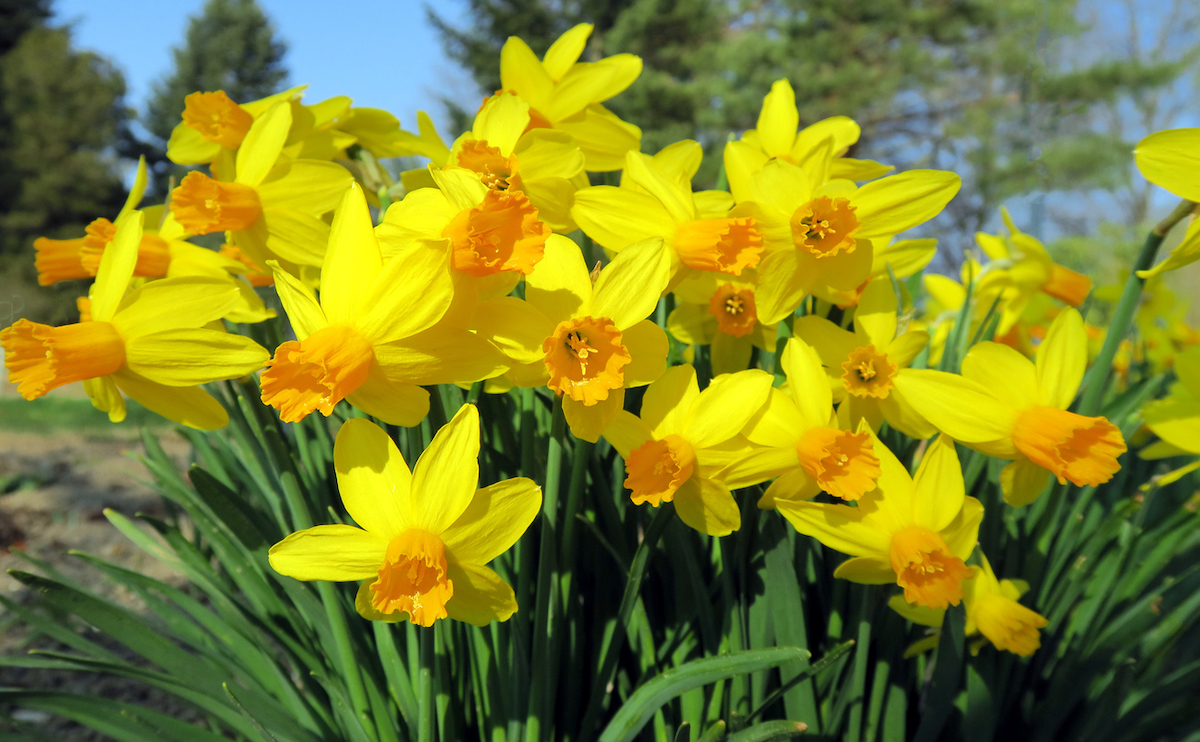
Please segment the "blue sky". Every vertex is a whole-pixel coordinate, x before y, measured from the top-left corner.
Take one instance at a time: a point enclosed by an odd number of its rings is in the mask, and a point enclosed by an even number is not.
[[[440,121],[439,93],[453,91],[467,108],[473,108],[480,98],[468,75],[443,54],[436,34],[426,21],[422,0],[344,0],[336,3],[314,0],[259,0],[281,39],[289,45],[285,63],[290,71],[290,84],[309,84],[306,100],[315,102],[339,94],[349,95],[359,105],[382,108],[399,116],[404,127],[415,130],[415,111],[425,108]],[[142,111],[153,82],[172,71],[171,47],[182,44],[189,17],[200,12],[205,0],[55,0],[55,23],[73,26],[75,45],[107,56],[124,72],[128,87],[127,104]],[[438,0],[434,3],[443,14],[459,20],[465,10],[460,0]]]

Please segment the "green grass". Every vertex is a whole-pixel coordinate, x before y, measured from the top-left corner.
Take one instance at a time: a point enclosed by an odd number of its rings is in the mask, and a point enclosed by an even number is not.
[[[109,421],[107,414],[93,407],[89,399],[83,398],[59,397],[44,397],[31,401],[13,397],[0,400],[0,431],[32,432],[45,433],[67,430],[91,434],[131,435],[140,427],[167,427],[170,422],[143,407],[132,400],[126,400],[128,414],[123,422],[114,424]]]

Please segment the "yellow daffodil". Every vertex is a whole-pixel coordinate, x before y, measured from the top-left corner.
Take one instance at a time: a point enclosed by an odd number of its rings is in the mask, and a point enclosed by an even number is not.
[[[753,283],[735,279],[725,281],[725,277],[708,271],[694,273],[692,277],[680,283],[674,290],[678,304],[668,317],[667,328],[679,342],[695,345],[711,345],[711,366],[715,374],[731,373],[749,368],[753,346],[770,353],[774,351],[777,331],[776,324],[766,325],[758,321],[754,296],[755,289]]]
[[[870,280],[887,276],[901,279],[911,276],[924,269],[937,253],[937,240],[930,238],[898,240],[888,237],[873,242],[873,260],[869,276]],[[853,290],[842,292],[830,291],[830,298],[834,304],[844,309],[856,305],[868,282],[865,282]],[[903,305],[907,307],[912,305],[912,298],[904,287],[904,283],[900,283]]]
[[[223,91],[192,93],[185,97],[185,108],[182,114],[182,122],[175,126],[168,142],[167,155],[172,162],[183,165],[211,164],[238,149],[246,138],[255,121],[278,104],[299,100],[303,85],[262,99],[238,105]]]
[[[880,474],[880,461],[874,450],[876,443],[869,430],[862,424],[857,431],[841,430],[833,414],[832,393],[819,357],[814,349],[799,339],[792,338],[786,345],[781,359],[787,382],[785,389],[773,389],[767,403],[750,420],[743,434],[756,448],[725,468],[721,473],[731,485],[741,487],[778,477],[765,492],[759,507],[772,508],[781,500],[808,500],[822,491],[847,501],[857,501],[876,488],[876,481]]]
[[[292,534],[269,549],[269,562],[278,573],[300,580],[363,581],[355,606],[365,619],[389,621],[405,620],[428,628],[439,619],[450,618],[481,626],[508,619],[518,608],[512,588],[486,564],[513,546],[541,509],[541,490],[531,479],[512,478],[478,490],[479,418],[475,406],[466,404],[436,435],[411,472],[394,442],[379,427],[363,419],[349,419],[339,431],[334,447],[334,466],[344,507],[358,525],[320,525]]]
[[[1142,418],[1147,427],[1162,440],[1158,443],[1144,449],[1138,454],[1145,459],[1158,459],[1181,455],[1200,455],[1200,348],[1193,348],[1176,356],[1174,366],[1177,380],[1166,397],[1149,403],[1142,409]],[[1194,462],[1160,477],[1156,480],[1160,487],[1175,481],[1200,467],[1200,458]]]
[[[800,533],[814,537],[830,548],[853,556],[837,568],[833,576],[864,584],[896,584],[903,588],[906,602],[935,609],[959,604],[963,597],[963,583],[973,572],[964,563],[974,549],[984,508],[976,498],[965,496],[963,478],[953,441],[940,435],[928,448],[914,477],[882,443],[874,439],[874,451],[881,467],[876,489],[859,499],[856,506],[785,499],[776,500],[776,507]]]
[[[103,254],[89,304],[89,320],[56,328],[22,319],[0,333],[10,379],[24,398],[32,400],[59,386],[80,381],[95,406],[117,423],[125,418],[124,393],[151,410],[178,423],[201,429],[217,429],[229,422],[225,409],[197,385],[246,375],[262,367],[269,354],[250,339],[203,327],[225,315],[238,299],[238,290],[225,281],[202,278],[161,279],[125,294],[137,262],[142,235],[143,213],[131,209],[117,219],[114,238]]]
[[[1200,201],[1200,128],[1162,130],[1146,137],[1139,142],[1134,151],[1136,165],[1146,179],[1182,198],[1195,203]],[[1164,261],[1150,269],[1137,272],[1140,277],[1147,278],[1187,265],[1200,259],[1200,220],[1193,209],[1192,219],[1180,244],[1175,247]]]
[[[427,333],[448,309],[453,291],[446,253],[435,246],[414,246],[400,259],[383,260],[362,189],[353,183],[336,211],[321,273],[320,303],[309,288],[275,265],[276,288],[298,339],[281,344],[261,377],[262,401],[280,410],[283,421],[296,422],[316,410],[327,416],[342,399],[390,424],[416,426],[428,411],[428,393],[418,385],[476,380],[503,371],[498,353],[465,330],[440,329]]]
[[[715,476],[722,460],[708,458],[709,449],[732,439],[739,433],[754,412],[763,405],[771,388],[772,376],[757,369],[716,377],[703,392],[699,390],[694,369],[690,364],[671,368],[649,386],[643,399],[641,418],[623,410],[602,434],[625,459],[627,476],[624,483],[634,504],[650,503],[654,508],[665,502],[674,502],[677,514],[690,527],[713,536],[726,535],[740,528],[740,510],[728,486]]]
[[[884,420],[893,428],[917,439],[931,436],[936,431],[919,413],[914,400],[898,386],[898,378],[913,372],[908,367],[928,342],[929,335],[922,331],[908,331],[898,335],[897,300],[889,277],[882,277],[871,281],[864,291],[855,311],[853,332],[846,331],[824,318],[813,316],[799,317],[794,324],[794,334],[816,350],[833,390],[833,400],[839,403],[839,417],[847,428],[857,427],[859,420],[865,420],[876,432]]]
[[[763,102],[756,129],[747,131],[739,141],[727,143],[724,153],[731,191],[737,201],[753,200],[750,195],[752,186],[748,176],[761,169],[769,160],[778,159],[803,167],[818,186],[830,179],[861,181],[884,176],[894,168],[873,161],[844,158],[848,149],[858,141],[861,131],[857,123],[845,116],[827,118],[798,131],[800,116],[793,89],[786,78],[775,82]]]
[[[590,24],[579,24],[566,32],[550,46],[543,59],[539,60],[527,44],[518,37],[509,37],[502,49],[500,64],[501,90],[516,94],[530,104],[531,128],[552,128],[570,134],[585,155],[586,170],[599,172],[621,169],[626,153],[639,149],[641,133],[639,128],[623,121],[600,104],[623,91],[635,80],[642,70],[642,60],[633,54],[618,54],[590,63],[577,62],[594,27]]]
[[[547,386],[562,397],[563,411],[574,435],[594,443],[622,410],[626,388],[647,385],[661,376],[666,368],[667,337],[660,327],[645,318],[653,312],[669,277],[669,259],[660,239],[628,247],[598,273],[594,283],[578,247],[567,237],[552,235],[546,242],[544,258],[526,279],[526,301],[506,296],[481,304],[476,317],[479,334],[492,340],[515,364],[508,375],[518,387]]]
[[[677,282],[696,270],[715,271],[735,276],[757,265],[763,249],[763,238],[753,216],[727,217],[729,201],[716,213],[705,213],[714,199],[692,193],[690,178],[684,179],[672,168],[673,160],[686,158],[685,147],[699,154],[700,144],[688,141],[674,145],[655,158],[636,152],[627,153],[621,187],[597,186],[581,189],[576,194],[572,214],[582,230],[597,243],[614,252],[651,237],[661,237],[672,252],[672,279]]]
[[[1087,362],[1087,339],[1080,314],[1068,307],[1055,319],[1038,351],[1035,364],[1008,346],[989,341],[973,346],[962,362],[962,376],[932,370],[912,371],[896,380],[897,387],[923,417],[944,433],[970,447],[996,457],[1015,460],[1002,472],[1001,483],[1006,502],[1017,507],[1036,500],[1053,474],[1064,485],[1068,480],[1079,486],[1095,486],[1107,481],[1121,468],[1117,458],[1127,449],[1120,430],[1103,417],[1086,417],[1067,411],[1079,388]]]
[[[750,201],[740,202],[730,216],[755,216],[765,251],[759,267],[758,313],[765,322],[777,322],[790,314],[808,293],[835,303],[844,292],[856,290],[870,276],[874,260],[872,239],[884,240],[935,217],[958,191],[961,179],[951,172],[916,170],[876,180],[859,188],[847,180],[835,180],[818,185],[802,167],[778,159],[769,161],[760,171],[742,174],[749,182]]]
[[[293,160],[280,157],[292,120],[291,106],[283,102],[276,104],[254,121],[236,154],[236,177],[215,179],[198,172],[189,172],[172,194],[170,209],[176,221],[190,234],[201,235],[222,231],[231,232],[239,248],[260,266],[273,257],[295,265],[321,266],[330,226],[319,217],[333,209],[352,180],[350,173],[338,164],[316,160]]]
[[[981,566],[975,570],[975,575],[965,581],[963,601],[966,613],[965,636],[972,637],[982,634],[984,639],[970,642],[971,653],[976,656],[988,640],[998,649],[1026,657],[1031,656],[1040,646],[1039,630],[1047,625],[1047,619],[1019,603],[1019,599],[1030,587],[1022,580],[998,580],[985,555],[980,551]],[[900,595],[889,599],[888,605],[903,617],[919,625],[941,628],[946,610],[910,605]],[[906,650],[905,656],[913,656],[937,646],[939,634],[935,634],[915,643]]]

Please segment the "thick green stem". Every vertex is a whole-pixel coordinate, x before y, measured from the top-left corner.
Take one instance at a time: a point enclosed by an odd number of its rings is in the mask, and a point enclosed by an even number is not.
[[[418,729],[418,742],[435,742],[436,738],[435,724],[436,710],[433,675],[436,662],[436,639],[434,629],[431,627],[418,629],[420,649]]]
[[[1184,199],[1168,217],[1155,226],[1147,236],[1115,309],[1101,350],[1085,377],[1083,395],[1078,411],[1085,416],[1094,416],[1099,412],[1112,370],[1112,363],[1120,344],[1129,332],[1145,281],[1137,272],[1150,269],[1154,263],[1159,249],[1165,237],[1173,227],[1196,209],[1196,203]]]

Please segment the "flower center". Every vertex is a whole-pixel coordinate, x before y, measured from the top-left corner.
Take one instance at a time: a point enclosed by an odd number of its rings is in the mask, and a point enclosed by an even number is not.
[[[1121,468],[1116,458],[1126,451],[1126,445],[1118,428],[1102,417],[1087,417],[1050,407],[1033,407],[1020,414],[1013,432],[1013,443],[1019,451],[1036,464],[1054,473],[1061,485],[1068,480],[1078,486],[1095,486],[1108,481]]]
[[[79,253],[79,259],[82,269],[90,276],[97,275],[104,251],[114,238],[116,233],[116,226],[109,219],[99,218],[88,225]],[[137,277],[155,278],[166,276],[171,258],[167,242],[157,235],[143,233],[138,250],[138,256],[133,275]]]
[[[182,115],[183,121],[186,125],[200,133],[203,138],[229,149],[237,149],[253,124],[253,117],[228,97],[223,90],[210,93],[196,92],[185,96],[185,109]]]
[[[489,190],[480,205],[459,212],[441,234],[452,241],[452,268],[474,276],[485,276],[505,271],[529,274],[544,255],[544,245],[551,230],[538,219],[538,211],[523,192],[517,191]]]
[[[894,377],[898,370],[897,365],[889,361],[886,354],[877,352],[873,345],[856,348],[850,355],[849,359],[841,364],[844,372],[842,376],[843,384],[848,393],[861,397],[887,398],[894,385]]]
[[[399,612],[407,613],[412,623],[427,627],[432,626],[437,619],[446,618],[448,614],[445,606],[454,594],[453,582],[447,578],[447,565],[444,542],[437,535],[418,529],[409,529],[398,535],[389,543],[383,565],[379,569],[377,579],[369,585],[372,607],[384,614]]]
[[[953,555],[941,537],[933,531],[923,526],[911,525],[893,535],[889,551],[890,563],[897,576],[897,584],[904,589],[905,600],[910,603],[931,608],[945,609],[950,605],[958,605],[963,597],[962,582],[972,575],[972,570],[960,559]]]
[[[1047,625],[1047,619],[1017,602],[1003,595],[989,592],[968,600],[969,612],[979,631],[999,649],[1013,652],[1021,656],[1030,656],[1040,647],[1039,629]]]
[[[753,290],[749,288],[741,288],[727,283],[720,286],[710,299],[709,311],[718,321],[718,331],[734,337],[742,337],[751,333],[757,323],[756,309]]]
[[[631,361],[631,355],[622,343],[622,334],[612,321],[603,317],[593,318],[589,316],[560,322],[553,334],[543,341],[544,362],[550,377],[549,388],[590,406],[608,398],[609,392],[624,386],[623,367]]]
[[[763,249],[762,235],[757,228],[755,219],[747,217],[697,220],[681,224],[677,229],[674,247],[682,262],[689,267],[700,270],[716,271],[739,276],[744,269],[756,267]]]
[[[626,461],[627,477],[623,485],[632,491],[631,499],[636,504],[649,503],[656,508],[663,502],[670,502],[678,488],[692,476],[696,459],[694,451],[689,442],[671,433],[661,440],[649,440],[631,452]]]
[[[854,213],[856,209],[845,197],[832,198],[820,195],[800,207],[792,214],[791,223],[793,241],[797,249],[806,250],[818,258],[831,257],[841,252],[850,253],[855,249],[854,235],[860,230],[861,226]]]
[[[18,392],[27,400],[36,399],[54,388],[78,381],[106,376],[116,372],[125,362],[124,342],[113,325],[107,322],[86,322],[58,327],[52,327],[22,319],[0,332],[0,344],[5,352],[5,364],[9,371],[9,380],[18,385]]]
[[[1079,307],[1086,298],[1092,287],[1092,280],[1087,276],[1054,263],[1048,282],[1042,286],[1042,291],[1054,298],[1074,307]]]
[[[202,235],[220,231],[238,231],[248,229],[260,216],[262,209],[257,193],[252,187],[237,183],[218,181],[198,172],[190,172],[183,179],[180,185],[172,193],[170,208],[178,223],[192,234]]]
[[[518,162],[515,154],[505,157],[498,148],[490,146],[485,140],[468,140],[463,143],[457,155],[457,162],[459,166],[473,171],[480,175],[481,180],[489,189],[502,191],[521,190],[521,181],[518,169]]]
[[[289,341],[280,345],[261,376],[262,401],[280,411],[281,419],[286,422],[298,422],[314,410],[319,410],[326,416],[330,415],[335,405],[365,382],[374,358],[373,346],[369,340],[347,325],[322,328],[302,341]]]
[[[808,430],[796,445],[801,465],[825,492],[845,500],[859,500],[865,493],[876,489],[876,480],[880,474],[879,459],[873,454],[873,445],[867,432],[856,433],[821,427]]]

